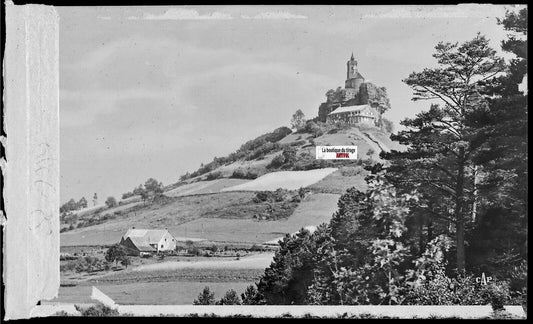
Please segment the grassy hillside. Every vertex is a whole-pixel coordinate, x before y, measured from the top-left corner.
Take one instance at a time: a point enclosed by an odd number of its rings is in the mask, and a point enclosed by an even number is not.
[[[354,127],[323,125],[317,128],[289,134],[288,130],[282,128],[247,142],[237,151],[224,158],[217,158],[176,183],[166,187],[163,199],[152,202],[143,202],[136,196],[120,202],[120,206],[109,208],[104,207],[85,211],[78,217],[83,226],[61,233],[61,246],[112,244],[118,242],[127,229],[133,226],[140,228],[168,228],[175,236],[184,240],[188,238],[204,239],[208,241],[262,243],[296,231],[305,226],[316,225],[328,221],[336,209],[339,196],[347,189],[354,186],[362,190],[366,187],[364,166],[379,160],[381,150],[402,149],[400,145],[391,141],[388,134],[377,128],[365,126]],[[358,147],[358,160],[315,160],[315,145],[354,145]],[[258,190],[274,190],[278,188],[291,189],[281,201],[269,201],[253,202]],[[299,187],[305,187],[307,194],[303,200],[293,201]]]
[[[182,197],[170,197],[161,202],[138,205],[134,208],[103,223],[76,229],[62,233],[60,243],[65,246],[72,245],[83,245],[112,244],[118,242],[124,233],[133,226],[137,228],[168,228],[175,236],[179,236],[175,230],[182,224],[199,219],[232,219],[240,221],[247,219],[261,218],[265,221],[288,218],[299,204],[288,199],[272,202],[256,202],[253,198],[257,195],[253,192],[228,192],[226,193],[193,195]],[[185,232],[186,237],[192,236]],[[209,237],[200,237],[209,239]]]

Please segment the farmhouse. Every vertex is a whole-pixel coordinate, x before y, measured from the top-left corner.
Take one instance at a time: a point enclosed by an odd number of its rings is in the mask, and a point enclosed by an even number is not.
[[[366,104],[367,105],[361,105],[340,107],[328,114],[327,121],[336,122],[342,121],[351,124],[357,124],[361,123],[373,125],[375,124],[379,114],[376,109],[372,108],[370,105]]]
[[[125,235],[121,239],[120,244],[125,247],[129,255],[133,255],[137,256],[141,254],[141,252],[146,253],[156,253],[164,251],[171,251],[176,249],[176,240],[167,229],[160,230],[142,229],[136,229],[133,227],[127,231]]]

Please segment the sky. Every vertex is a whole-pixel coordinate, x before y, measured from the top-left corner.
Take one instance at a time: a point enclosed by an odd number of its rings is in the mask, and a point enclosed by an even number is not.
[[[500,45],[507,33],[495,20],[505,15],[507,9],[517,11],[521,6],[484,5],[401,6],[222,6],[58,7],[60,22],[59,60],[60,72],[60,174],[61,202],[85,196],[89,202],[96,192],[101,203],[109,196],[119,197],[152,176],[166,184],[175,183],[183,173],[196,170],[200,164],[235,151],[244,142],[281,126],[289,126],[292,114],[300,108],[309,119],[315,117],[327,90],[343,86],[346,75],[346,63],[353,51],[360,72],[368,81],[387,88],[392,108],[384,116],[395,123],[428,108],[428,102],[412,102],[412,90],[402,82],[410,73],[436,66],[433,49],[439,41],[462,42],[473,38],[479,32],[490,39],[492,47],[505,57],[510,55],[501,52]]]

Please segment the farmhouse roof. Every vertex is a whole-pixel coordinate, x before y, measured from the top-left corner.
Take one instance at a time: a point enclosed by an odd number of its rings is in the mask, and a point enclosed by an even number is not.
[[[337,114],[341,113],[354,112],[361,111],[367,108],[369,108],[371,107],[367,104],[363,105],[359,105],[349,106],[340,107],[331,112],[329,115]]]
[[[130,240],[133,245],[141,252],[151,252],[156,251],[156,249],[149,245],[149,243],[145,240],[134,237],[128,237],[127,240]]]
[[[166,233],[170,233],[166,229],[160,230],[140,229],[136,229],[132,228],[127,231],[123,238],[125,239],[130,238],[135,245],[139,245],[137,243],[144,245],[157,244],[163,237]]]

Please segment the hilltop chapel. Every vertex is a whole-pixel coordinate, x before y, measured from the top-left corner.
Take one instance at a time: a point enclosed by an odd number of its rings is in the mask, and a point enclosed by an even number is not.
[[[321,104],[319,111],[319,120],[326,122],[345,122],[351,124],[361,124],[378,125],[380,117],[378,108],[379,104],[377,100],[372,100],[382,96],[386,96],[385,90],[378,88],[374,85],[365,81],[365,79],[358,70],[358,63],[355,59],[353,53],[347,63],[347,71],[344,89],[339,88],[335,91],[331,90],[326,94],[327,101]]]

